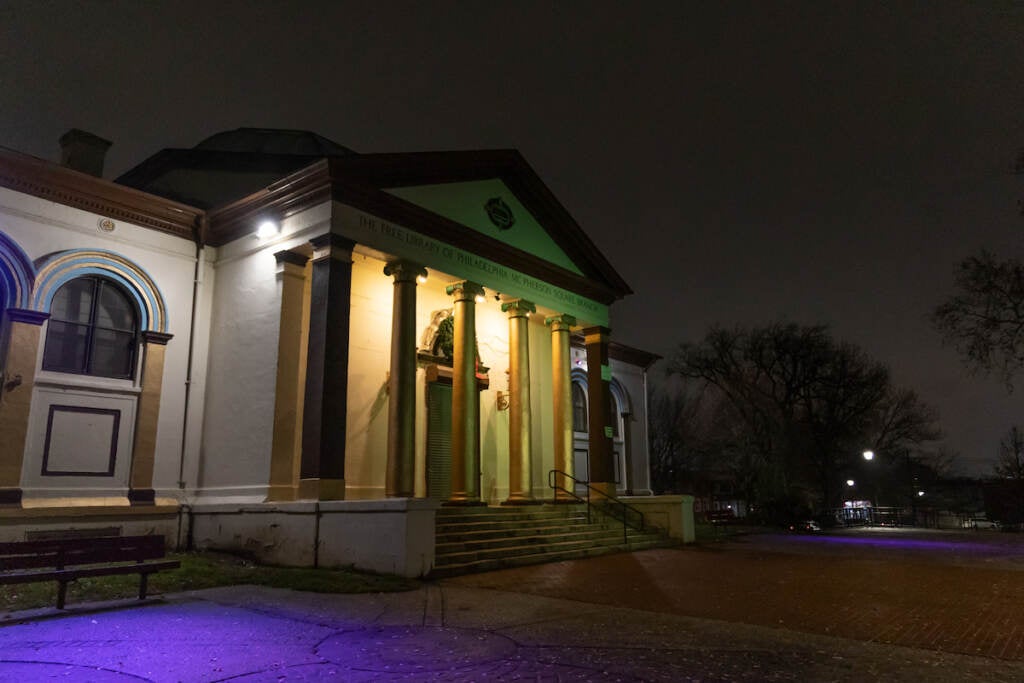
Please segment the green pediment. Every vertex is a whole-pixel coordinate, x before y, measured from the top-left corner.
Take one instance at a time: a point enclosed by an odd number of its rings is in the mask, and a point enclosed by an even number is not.
[[[584,274],[557,244],[501,179],[495,179],[402,187],[384,190],[390,194],[484,234],[577,274]]]

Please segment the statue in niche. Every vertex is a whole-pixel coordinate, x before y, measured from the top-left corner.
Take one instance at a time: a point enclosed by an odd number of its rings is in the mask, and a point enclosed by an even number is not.
[[[425,330],[421,340],[420,351],[420,356],[430,356],[433,362],[451,367],[454,359],[454,320],[453,309],[443,309],[432,313],[430,326]],[[474,337],[475,364],[478,370],[486,373],[487,369],[482,366],[477,341]]]

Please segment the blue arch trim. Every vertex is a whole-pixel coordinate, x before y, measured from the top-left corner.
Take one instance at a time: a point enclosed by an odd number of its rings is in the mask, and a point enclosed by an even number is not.
[[[124,286],[137,304],[140,314],[140,330],[167,333],[166,309],[163,297],[157,285],[144,269],[125,257],[110,251],[85,249],[77,249],[53,253],[38,260],[35,286],[31,297],[31,309],[49,313],[54,293],[69,280],[86,275],[97,275],[109,278]]]
[[[0,303],[3,309],[14,308],[26,309],[30,307],[31,295],[35,279],[35,269],[32,262],[18,244],[4,233],[0,231],[0,292],[2,296]]]

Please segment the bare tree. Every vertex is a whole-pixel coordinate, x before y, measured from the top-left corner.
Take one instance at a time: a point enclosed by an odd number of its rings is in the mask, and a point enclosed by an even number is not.
[[[723,395],[742,430],[742,447],[747,449],[746,467],[753,468],[760,500],[791,497],[793,491],[810,485],[817,489],[822,506],[834,505],[839,473],[850,467],[868,443],[902,448],[935,437],[934,414],[911,392],[901,392],[892,387],[887,369],[855,346],[833,340],[825,327],[776,324],[753,330],[713,328],[699,344],[682,344],[668,366],[671,373],[703,382]]]
[[[983,252],[979,255],[966,258],[958,265],[955,278],[957,293],[933,311],[932,321],[947,343],[953,345],[969,368],[976,371],[999,374],[1012,388],[1011,379],[1024,365],[1024,264],[1017,259],[997,260],[990,252]]]
[[[999,453],[994,468],[995,474],[1006,482],[1009,488],[1016,517],[1013,521],[1018,523],[1024,521],[1024,434],[1015,424],[1000,442]]]

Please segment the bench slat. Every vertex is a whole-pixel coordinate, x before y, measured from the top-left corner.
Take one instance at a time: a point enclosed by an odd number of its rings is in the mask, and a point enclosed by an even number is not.
[[[166,555],[162,536],[144,536],[140,537],[117,537],[97,539],[69,539],[62,541],[35,541],[20,543],[0,543],[0,571],[33,568],[68,566],[109,562],[157,559]]]
[[[21,572],[0,574],[0,584],[16,584],[46,581],[70,581],[82,578],[111,575],[136,574],[148,573],[179,568],[181,563],[176,560],[166,560],[165,561],[137,564],[131,564],[100,567],[92,567],[30,572]]]
[[[178,560],[147,561],[165,557],[164,536],[75,538],[0,543],[0,584],[14,584],[53,581],[58,581],[57,609],[64,609],[68,583],[81,578],[113,575],[140,574],[139,599],[145,599],[149,573],[181,567]]]

